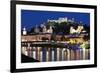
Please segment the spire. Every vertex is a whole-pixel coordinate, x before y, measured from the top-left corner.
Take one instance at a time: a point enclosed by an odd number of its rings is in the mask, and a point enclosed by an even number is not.
[[[39,33],[39,29],[37,25],[36,24],[34,31],[36,32],[34,33]]]
[[[75,20],[75,18],[72,18],[72,22],[76,21]]]
[[[82,21],[80,21],[79,24],[81,27],[83,25]]]

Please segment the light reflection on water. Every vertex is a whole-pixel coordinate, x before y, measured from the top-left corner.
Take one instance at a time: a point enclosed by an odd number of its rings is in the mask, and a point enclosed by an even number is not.
[[[72,46],[68,48],[69,47],[65,48],[58,48],[44,47],[22,47],[22,52],[26,55],[40,61],[40,62],[55,61],[61,61],[76,60],[85,60],[90,59],[90,50],[88,49],[84,49],[84,50],[78,46],[81,46],[79,45],[74,45],[76,46]]]

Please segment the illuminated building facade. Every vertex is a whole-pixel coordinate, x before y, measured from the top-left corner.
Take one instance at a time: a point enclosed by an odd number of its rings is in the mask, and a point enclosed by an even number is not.
[[[41,62],[56,61],[60,61],[75,60],[86,60],[90,59],[90,52],[89,41],[89,37],[86,41],[86,36],[90,36],[89,35],[88,33],[83,33],[83,31],[85,31],[83,26],[82,25],[78,25],[77,28],[78,29],[74,29],[72,25],[70,28],[69,34],[63,34],[65,35],[57,34],[55,36],[53,29],[52,25],[51,27],[50,25],[48,29],[47,30],[46,25],[41,24],[43,25],[41,25],[43,31],[41,33],[38,27],[36,26],[34,30],[34,33],[30,35],[26,33],[28,32],[25,30],[27,29],[23,28],[23,32],[21,33],[23,33],[21,37],[21,45],[22,49],[21,49],[23,54],[25,54],[25,55],[33,58],[40,61]],[[48,20],[48,22],[59,22],[57,23],[66,22],[70,21],[66,18],[60,18],[57,20]]]

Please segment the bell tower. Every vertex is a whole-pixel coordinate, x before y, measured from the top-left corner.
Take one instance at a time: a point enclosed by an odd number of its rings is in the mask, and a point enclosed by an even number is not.
[[[27,35],[27,32],[25,26],[23,29],[23,33],[22,31],[23,35]]]

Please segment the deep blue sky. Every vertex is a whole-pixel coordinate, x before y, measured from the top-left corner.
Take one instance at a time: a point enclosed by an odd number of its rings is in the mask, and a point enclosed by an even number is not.
[[[83,24],[91,25],[90,24],[90,14],[88,13],[83,13],[69,12],[62,12],[48,11],[43,11],[29,10],[21,10],[21,21],[22,29],[24,27],[28,30],[30,30],[33,26],[43,24],[41,23],[47,22],[48,19],[58,19],[60,17],[68,17],[66,18],[70,19],[74,18],[76,23],[77,21],[79,23],[81,20]]]

